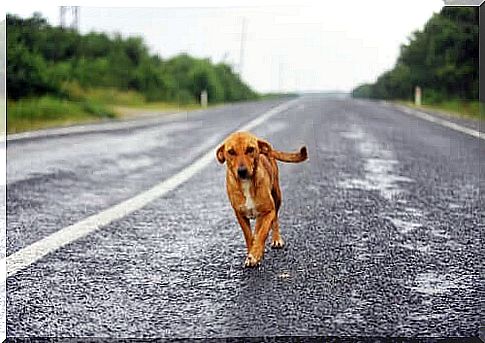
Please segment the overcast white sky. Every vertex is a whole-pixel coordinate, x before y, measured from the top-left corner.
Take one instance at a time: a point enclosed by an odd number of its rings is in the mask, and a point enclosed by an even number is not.
[[[399,47],[414,30],[421,29],[434,12],[439,12],[443,4],[443,0],[410,0],[392,1],[386,0],[352,1],[266,1],[232,1],[230,7],[222,1],[210,0],[206,2],[180,1],[176,7],[144,1],[136,3],[141,6],[166,6],[162,7],[113,7],[117,2],[101,1],[81,1],[80,31],[84,33],[90,31],[119,32],[126,36],[131,35],[142,36],[152,51],[165,59],[183,52],[199,57],[209,57],[215,62],[225,61],[238,70],[240,59],[241,36],[243,17],[246,22],[246,36],[242,70],[242,78],[259,92],[278,91],[337,90],[347,91],[364,82],[373,82],[379,74],[393,67],[399,52]],[[6,6],[7,12],[29,17],[34,11],[41,12],[54,26],[59,24],[59,8],[54,0],[27,4],[12,2]],[[94,7],[97,3],[107,7]]]

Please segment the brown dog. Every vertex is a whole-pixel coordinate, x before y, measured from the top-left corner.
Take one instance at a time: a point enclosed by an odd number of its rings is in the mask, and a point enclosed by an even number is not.
[[[227,193],[239,223],[242,228],[247,248],[247,257],[245,261],[245,267],[251,267],[257,265],[263,257],[265,244],[269,231],[272,227],[272,240],[271,247],[276,248],[281,248],[285,245],[279,231],[278,214],[282,199],[279,183],[278,167],[275,160],[297,163],[307,159],[307,147],[302,147],[298,153],[288,153],[275,150],[269,143],[247,132],[235,132],[229,136],[217,150],[216,154],[217,160],[221,163],[227,162],[226,181]],[[254,234],[251,230],[250,219],[256,219]]]

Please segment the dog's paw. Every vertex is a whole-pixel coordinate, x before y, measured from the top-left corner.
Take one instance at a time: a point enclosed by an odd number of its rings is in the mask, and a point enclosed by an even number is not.
[[[257,266],[260,262],[260,260],[256,259],[252,254],[248,254],[248,255],[245,261],[244,266],[248,268],[249,267],[253,267]]]
[[[284,240],[280,237],[279,239],[273,239],[271,243],[271,247],[275,249],[279,249],[283,248],[285,244]]]

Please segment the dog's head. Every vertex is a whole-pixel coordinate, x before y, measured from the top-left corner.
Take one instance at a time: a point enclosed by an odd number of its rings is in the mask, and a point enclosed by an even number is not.
[[[217,150],[216,155],[217,159],[221,164],[225,162],[227,163],[227,168],[232,172],[234,176],[242,180],[249,180],[254,176],[258,163],[260,154],[268,154],[271,150],[271,145],[267,142],[258,138],[250,133],[246,132],[237,132],[230,135]]]

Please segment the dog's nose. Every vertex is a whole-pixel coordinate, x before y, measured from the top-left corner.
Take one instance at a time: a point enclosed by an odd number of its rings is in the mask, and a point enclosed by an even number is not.
[[[248,177],[248,171],[246,167],[244,166],[239,166],[237,170],[238,176],[243,179]]]

